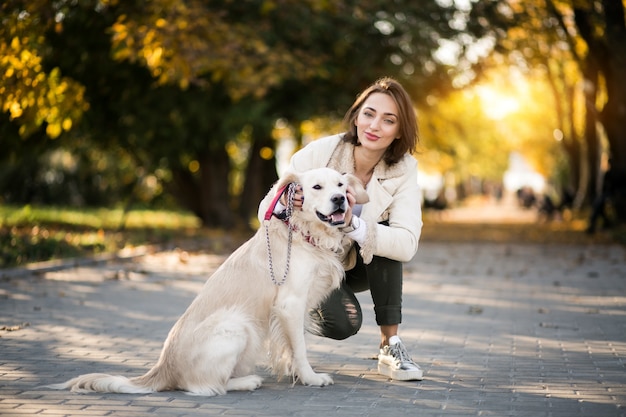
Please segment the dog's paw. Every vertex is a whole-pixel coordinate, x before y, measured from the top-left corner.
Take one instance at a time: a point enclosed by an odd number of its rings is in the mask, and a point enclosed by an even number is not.
[[[228,391],[253,391],[260,387],[261,387],[263,380],[261,376],[255,375],[243,376],[245,377],[232,378],[228,381],[226,389]]]
[[[334,384],[332,377],[325,373],[314,373],[305,378],[301,378],[302,384],[309,386],[318,386],[320,387]]]

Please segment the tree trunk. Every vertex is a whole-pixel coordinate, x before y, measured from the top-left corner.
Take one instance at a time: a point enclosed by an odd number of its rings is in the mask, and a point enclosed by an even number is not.
[[[574,87],[569,84],[562,68],[559,68],[558,75],[550,70],[550,65],[546,63],[547,75],[547,80],[549,84],[554,98],[558,127],[563,133],[564,137],[561,144],[567,158],[569,170],[568,177],[568,181],[565,187],[576,193],[575,206],[579,207],[586,191],[585,185],[583,181],[585,171],[582,166],[583,161],[579,136],[574,121],[575,117],[574,100]]]
[[[200,182],[196,193],[200,196],[201,206],[200,218],[204,226],[209,227],[216,227],[226,229],[231,229],[237,223],[232,205],[232,199],[229,190],[231,168],[231,164],[229,156],[224,148],[218,148],[199,155],[200,171]]]
[[[172,179],[171,183],[165,184],[170,194],[174,197],[181,207],[187,209],[199,217],[201,213],[201,204],[195,191],[196,189],[196,180],[192,174],[186,169],[182,167],[172,168]]]
[[[612,165],[618,173],[626,174],[626,71],[626,25],[622,0],[602,0],[604,14],[603,18],[605,25],[602,37],[597,37],[592,22],[591,11],[574,7],[574,18],[580,34],[588,45],[590,57],[598,66],[599,71],[605,79],[607,100],[598,118],[602,123],[608,139],[611,157],[613,161]],[[614,202],[614,207],[619,220],[626,221],[626,197],[619,197]]]
[[[601,119],[604,124],[611,150],[614,166],[622,170],[626,170],[626,38],[626,25],[624,15],[624,7],[621,0],[603,0],[606,24],[605,38],[606,53],[601,56],[602,71],[605,78],[607,90],[607,101],[601,113]]]
[[[236,215],[232,207],[232,199],[229,193],[229,182],[231,166],[230,159],[224,148],[218,150],[207,151],[197,156],[200,167],[199,173],[194,175],[183,167],[173,169],[173,181],[169,188],[170,192],[183,207],[193,212],[201,221],[203,226],[227,229],[231,229],[236,223]]]
[[[606,132],[609,144],[613,167],[623,179],[626,174],[626,74],[625,70],[626,66],[626,23],[624,13],[624,5],[622,0],[602,0],[605,16],[606,27],[604,38],[607,51],[602,57],[607,59],[601,61],[602,69],[605,78],[607,91],[607,101],[600,115],[603,124]],[[621,185],[622,191],[615,194],[613,201],[614,208],[619,221],[626,222],[626,185]]]
[[[596,199],[598,192],[598,180],[601,175],[600,166],[600,145],[597,132],[597,111],[596,104],[598,81],[598,70],[594,60],[587,57],[583,68],[585,108],[585,126],[584,137],[586,145],[586,162],[588,175],[586,201],[592,202]]]
[[[583,156],[580,136],[575,124],[575,90],[574,86],[568,84],[564,81],[565,98],[567,103],[567,111],[566,118],[568,125],[569,138],[566,136],[563,141],[564,148],[569,159],[570,173],[570,180],[576,191],[575,204],[576,208],[580,207],[581,203],[584,199],[587,189],[585,181],[587,170],[585,165]]]
[[[259,204],[271,186],[278,178],[276,167],[276,160],[275,156],[268,159],[261,157],[261,150],[266,147],[274,150],[274,141],[267,132],[261,132],[257,133],[255,129],[254,136],[254,140],[245,174],[245,180],[239,206],[240,218],[249,222],[252,219],[256,218]]]

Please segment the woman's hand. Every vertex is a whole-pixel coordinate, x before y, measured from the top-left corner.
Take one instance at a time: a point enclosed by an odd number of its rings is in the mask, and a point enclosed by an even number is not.
[[[293,209],[302,210],[302,206],[304,201],[304,197],[302,187],[300,184],[296,184],[296,187],[293,200]],[[281,204],[286,207],[288,206],[288,189],[283,192],[283,194],[280,199]]]

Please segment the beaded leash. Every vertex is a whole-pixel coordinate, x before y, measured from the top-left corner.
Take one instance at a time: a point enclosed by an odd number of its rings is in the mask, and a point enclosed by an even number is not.
[[[276,280],[273,264],[272,254],[269,234],[268,223],[264,221],[269,267],[270,276],[274,285],[280,286],[284,284],[286,280],[290,267],[290,262],[292,242],[293,228],[291,224],[287,221],[288,233],[287,254],[285,270],[282,278],[280,282]],[[287,188],[287,198],[286,219],[290,218],[293,211],[294,199],[296,187],[296,183],[290,183]]]

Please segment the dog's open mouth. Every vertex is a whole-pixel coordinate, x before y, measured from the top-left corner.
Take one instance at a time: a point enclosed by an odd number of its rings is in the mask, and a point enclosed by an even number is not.
[[[341,225],[345,223],[345,211],[340,209],[329,215],[325,215],[316,210],[317,217],[324,222],[326,222],[333,226]]]

